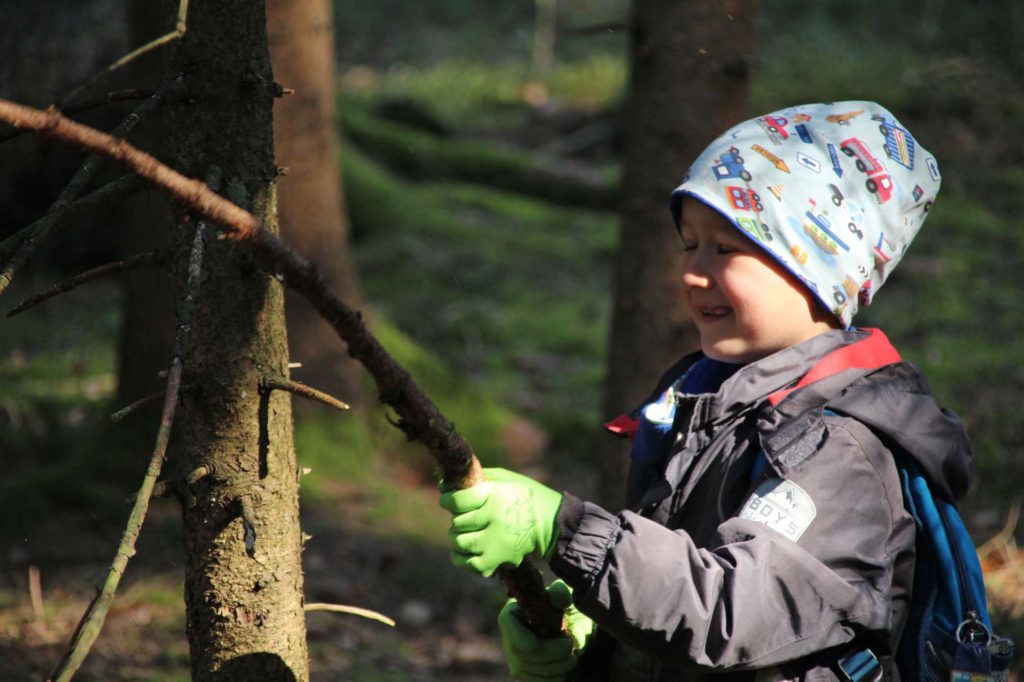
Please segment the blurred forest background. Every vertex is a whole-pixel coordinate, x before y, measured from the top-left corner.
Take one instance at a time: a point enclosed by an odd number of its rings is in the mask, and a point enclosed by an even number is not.
[[[379,338],[435,399],[486,463],[512,466],[582,495],[594,494],[615,258],[624,102],[628,94],[628,0],[334,1],[342,178],[358,278]],[[1015,0],[863,3],[780,0],[763,3],[757,18],[752,114],[802,102],[873,98],[891,109],[939,160],[944,186],[924,230],[873,306],[860,314],[858,324],[883,327],[905,356],[923,367],[940,401],[964,417],[974,442],[977,476],[964,513],[985,557],[993,601],[1002,627],[1024,643],[1024,597],[1013,526],[1024,480],[1024,421],[1019,417],[1024,380],[1024,310],[1017,281],[1024,267],[1024,6]],[[113,277],[56,299],[0,325],[0,444],[5,460],[0,482],[0,679],[40,679],[53,664],[111,559],[155,429],[157,412],[141,412],[111,426],[110,414],[134,399],[117,387],[124,282]],[[503,599],[497,584],[456,572],[445,557],[446,515],[437,508],[432,465],[419,445],[406,443],[372,403],[349,415],[305,406],[295,417],[299,464],[312,469],[302,487],[307,599],[373,607],[399,620],[397,629],[335,614],[309,614],[309,638],[314,680],[504,680],[504,664],[493,620]],[[188,680],[177,503],[157,500],[102,637],[78,680]],[[124,0],[31,3],[13,0],[0,21],[0,97],[45,106],[133,47]],[[54,199],[82,157],[57,145],[25,136],[0,144],[0,237],[34,221]],[[51,241],[5,295],[6,309],[57,280],[119,257],[118,240],[147,226],[110,214],[91,216]],[[108,130],[129,107],[84,117]],[[150,329],[132,343],[144,345],[173,330]],[[313,260],[328,263],[332,254],[318,248]],[[665,12],[678,12],[684,3],[663,2]],[[121,87],[155,87],[126,78]]]

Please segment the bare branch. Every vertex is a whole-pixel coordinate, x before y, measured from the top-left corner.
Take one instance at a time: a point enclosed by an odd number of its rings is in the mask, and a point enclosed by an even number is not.
[[[261,387],[267,390],[283,390],[299,396],[318,401],[338,410],[342,411],[350,409],[350,405],[327,394],[302,383],[277,377],[269,376],[261,380]]]
[[[54,297],[67,292],[96,279],[109,275],[134,269],[155,263],[160,263],[164,257],[164,252],[155,251],[136,255],[122,260],[95,268],[53,285],[50,289],[30,297],[8,312],[7,317],[12,317]]]
[[[150,500],[165,458],[180,389],[182,370],[195,303],[198,297],[201,266],[205,242],[206,224],[199,222],[196,229],[189,266],[186,293],[174,347],[174,353],[168,376],[163,412],[154,448],[147,471],[136,497],[128,522],[99,598],[88,609],[78,635],[72,639],[68,652],[51,678],[57,682],[65,682],[71,679],[90,651],[103,626],[107,612],[112,604],[115,592],[129,560],[135,554],[135,545],[147,512]]]
[[[394,628],[396,623],[392,618],[375,611],[358,607],[337,604],[325,603],[307,603],[304,607],[304,611],[309,612],[320,611],[335,612],[356,615],[383,623]]]
[[[71,103],[62,108],[62,112],[68,116],[120,101],[145,99],[153,95],[151,91],[135,89],[124,89],[98,95]],[[19,136],[28,131],[13,129],[0,134],[0,144]]]
[[[52,228],[59,227],[74,219],[93,211],[114,200],[124,198],[145,188],[147,184],[137,175],[129,173],[119,178],[73,202],[60,214],[50,213],[6,238],[0,245],[0,260],[4,260],[15,251],[37,230],[52,222]]]
[[[188,487],[213,474],[214,470],[212,465],[198,467],[182,478],[165,479],[157,482],[152,490],[151,497],[158,498],[168,496],[172,494],[176,495],[182,503],[188,506],[193,506],[195,499]],[[183,384],[182,388],[188,385]]]
[[[188,178],[160,163],[154,157],[108,135],[67,119],[54,111],[45,112],[0,100],[0,119],[111,157],[117,160],[190,207],[193,212],[223,226],[228,232],[224,236],[248,245],[270,273],[301,294],[314,306],[347,345],[349,354],[361,362],[375,380],[381,400],[393,408],[401,420],[401,427],[408,437],[421,441],[440,464],[447,486],[463,489],[482,480],[481,466],[468,444],[425,393],[369,332],[360,315],[335,296],[314,266],[288,249],[251,214],[209,190],[203,183]],[[541,573],[526,559],[515,569],[500,569],[498,573],[509,594],[518,600],[530,627],[540,636],[554,637],[561,631],[562,613],[548,602]]]
[[[208,466],[202,466],[198,467],[188,474],[184,480],[189,485],[193,485],[213,472],[212,464]]]
[[[74,642],[80,635],[89,616],[93,611],[97,602],[101,595],[100,589],[94,587],[94,593],[81,618],[77,624],[71,636],[71,641]],[[57,673],[66,663],[71,653],[70,649],[62,659],[58,662],[47,676],[47,682],[53,682]]]
[[[165,396],[165,391],[160,391],[140,399],[111,414],[111,419],[113,423],[117,423],[138,410],[155,402]],[[13,311],[7,315],[9,316],[15,312]]]
[[[159,47],[184,36],[187,30],[187,17],[189,0],[180,0],[175,29],[171,32],[157,38],[122,57],[102,71],[94,75],[85,83],[75,89],[62,100],[62,103],[73,100],[79,95],[93,86],[100,78],[125,65],[137,58]]]
[[[104,159],[104,155],[93,152],[86,160],[41,220],[20,246],[18,250],[0,273],[0,294],[8,287],[17,271],[22,267],[54,228],[60,215],[65,212],[93,177]],[[123,138],[130,132],[147,116],[159,107],[170,89],[180,87],[179,81],[175,81],[149,98],[126,118],[112,133],[112,138]],[[60,117],[60,113],[51,108],[50,113]],[[16,127],[20,127],[17,122],[12,122]]]

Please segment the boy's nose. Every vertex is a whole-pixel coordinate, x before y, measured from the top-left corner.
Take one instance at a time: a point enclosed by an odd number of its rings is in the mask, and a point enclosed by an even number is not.
[[[708,270],[700,257],[696,254],[691,254],[685,261],[682,275],[684,286],[691,288],[709,288],[713,281]]]

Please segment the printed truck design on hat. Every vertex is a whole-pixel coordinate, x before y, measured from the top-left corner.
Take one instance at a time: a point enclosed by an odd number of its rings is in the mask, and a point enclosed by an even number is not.
[[[848,275],[843,278],[842,285],[834,285],[833,290],[833,299],[838,306],[846,303],[849,297],[856,295],[861,288],[854,279]]]
[[[757,120],[768,136],[774,144],[780,144],[789,138],[786,128],[789,122],[787,118],[777,115],[765,116]]]
[[[716,178],[720,180],[738,178],[749,182],[752,178],[751,174],[746,169],[739,151],[736,147],[730,147],[726,153],[722,154],[712,168]]]
[[[762,223],[757,220],[745,217],[738,217],[737,221],[740,227],[761,242],[769,242],[773,240],[773,236],[770,227]]]
[[[879,121],[879,129],[884,139],[884,148],[889,158],[910,170],[914,170],[915,141],[907,130],[895,124],[884,117],[876,114],[872,116],[873,120]]]
[[[727,186],[725,189],[726,195],[733,208],[740,210],[759,212],[763,210],[763,206],[760,201],[760,196],[752,190],[736,186]]]
[[[840,147],[843,153],[856,159],[855,164],[858,170],[867,175],[865,185],[879,203],[884,203],[890,199],[892,195],[893,183],[884,166],[871,153],[863,142],[856,138],[850,138],[841,142]]]

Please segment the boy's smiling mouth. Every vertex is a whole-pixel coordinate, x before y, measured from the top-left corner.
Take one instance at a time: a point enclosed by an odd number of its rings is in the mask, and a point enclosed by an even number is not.
[[[698,315],[701,320],[711,322],[725,318],[731,313],[731,308],[724,306],[696,305],[695,309]]]

